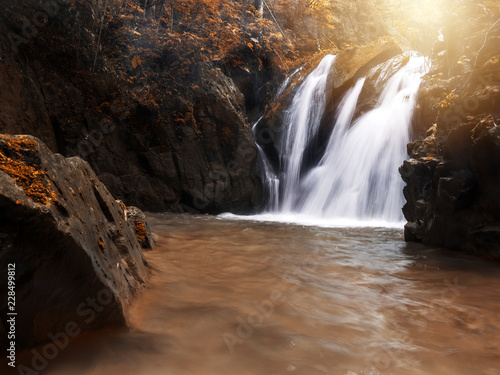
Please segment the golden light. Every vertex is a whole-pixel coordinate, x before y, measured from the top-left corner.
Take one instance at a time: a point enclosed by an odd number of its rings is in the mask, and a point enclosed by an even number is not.
[[[450,3],[450,1],[436,0],[406,0],[394,1],[388,0],[389,5],[395,12],[395,13],[408,19],[412,19],[418,22],[435,22],[440,23],[444,14],[446,13],[446,3]]]

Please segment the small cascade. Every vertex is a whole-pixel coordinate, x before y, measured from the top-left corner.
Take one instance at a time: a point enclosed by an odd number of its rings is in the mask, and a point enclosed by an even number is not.
[[[278,90],[277,95],[276,93],[275,100],[276,100],[281,97],[281,96],[283,93],[288,87],[290,83],[297,74],[302,71],[303,68],[301,67],[297,69],[296,70],[286,77],[284,81]]]
[[[260,145],[256,144],[259,156],[259,162],[263,177],[263,181],[264,193],[268,200],[266,204],[266,210],[271,211],[277,211],[279,207],[279,190],[280,182],[264,151]],[[257,127],[263,117],[262,117],[251,127],[255,137],[257,138]]]
[[[329,219],[378,220],[389,222],[399,222],[403,219],[401,209],[404,202],[403,193],[403,183],[398,172],[398,167],[407,156],[406,145],[410,140],[410,126],[420,81],[427,70],[425,58],[410,53],[395,73],[383,69],[381,74],[390,75],[374,108],[355,118],[358,100],[365,84],[365,78],[360,79],[344,96],[337,110],[335,122],[323,154],[312,166],[305,162],[308,150],[314,149],[318,136],[322,118],[325,111],[328,75],[336,57],[328,54],[300,86],[285,116],[284,132],[277,144],[282,170],[278,177],[274,172],[262,149],[258,147],[261,154],[266,183],[266,190],[270,195],[269,211],[286,214],[299,214],[309,217]]]
[[[279,189],[280,183],[279,179],[274,172],[272,167],[269,162],[262,149],[258,144],[257,146],[258,151],[262,161],[264,174],[265,177],[264,192],[269,199],[266,205],[266,209],[271,212],[276,212],[279,208]]]

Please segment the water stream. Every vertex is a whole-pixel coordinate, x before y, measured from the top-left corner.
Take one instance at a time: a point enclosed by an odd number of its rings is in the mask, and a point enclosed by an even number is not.
[[[132,309],[130,330],[101,332],[79,336],[52,361],[42,373],[49,375],[100,375],[109,374],[132,375],[317,375],[321,374],[336,375],[498,375],[500,371],[500,279],[498,265],[452,252],[404,243],[401,229],[361,228],[329,228],[225,219],[206,216],[172,215],[154,215],[149,218],[158,237],[156,250],[145,253],[154,270],[150,285],[139,297]],[[33,356],[29,351],[18,356],[18,363],[29,363]]]
[[[256,142],[257,151],[259,156],[258,163],[263,175],[262,182],[263,180],[264,193],[267,198],[266,209],[272,212],[278,211],[279,207],[279,190],[280,182],[262,147]],[[255,136],[257,139],[257,127],[259,123],[262,119],[262,116],[252,127]]]
[[[425,57],[412,57],[409,62],[392,76],[387,83],[374,109],[368,112],[352,123],[353,114],[365,79],[360,80],[346,96],[341,104],[338,117],[323,158],[317,167],[313,168],[304,179],[303,188],[305,197],[299,204],[299,211],[311,215],[318,213],[326,217],[367,219],[378,218],[391,222],[403,220],[401,209],[404,203],[403,190],[404,184],[398,172],[398,168],[407,157],[406,146],[410,139],[410,128],[413,111],[416,103],[416,96],[422,77],[425,72]]]

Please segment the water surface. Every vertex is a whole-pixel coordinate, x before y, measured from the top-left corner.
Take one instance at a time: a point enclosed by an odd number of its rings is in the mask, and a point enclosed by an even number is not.
[[[186,215],[151,215],[150,219],[157,237],[156,250],[145,254],[153,269],[150,287],[141,294],[131,310],[132,329],[82,335],[75,340],[50,363],[45,373],[54,375],[71,374],[93,375],[108,374],[132,375],[179,374],[219,375],[296,374],[385,374],[500,375],[500,265],[448,251],[404,243],[402,229],[366,228],[331,228]]]

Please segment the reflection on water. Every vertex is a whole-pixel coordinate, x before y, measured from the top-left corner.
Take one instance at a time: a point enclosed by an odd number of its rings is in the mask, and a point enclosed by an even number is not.
[[[367,374],[500,374],[500,280],[499,265],[451,252],[404,243],[401,230],[369,228],[324,228],[177,215],[153,215],[149,218],[158,237],[156,249],[146,255],[154,269],[150,288],[141,295],[132,309],[132,329],[80,336],[50,363],[45,374],[117,374],[124,375],[187,374],[216,375],[235,374],[339,374],[344,375]],[[26,353],[20,359],[31,360]]]

